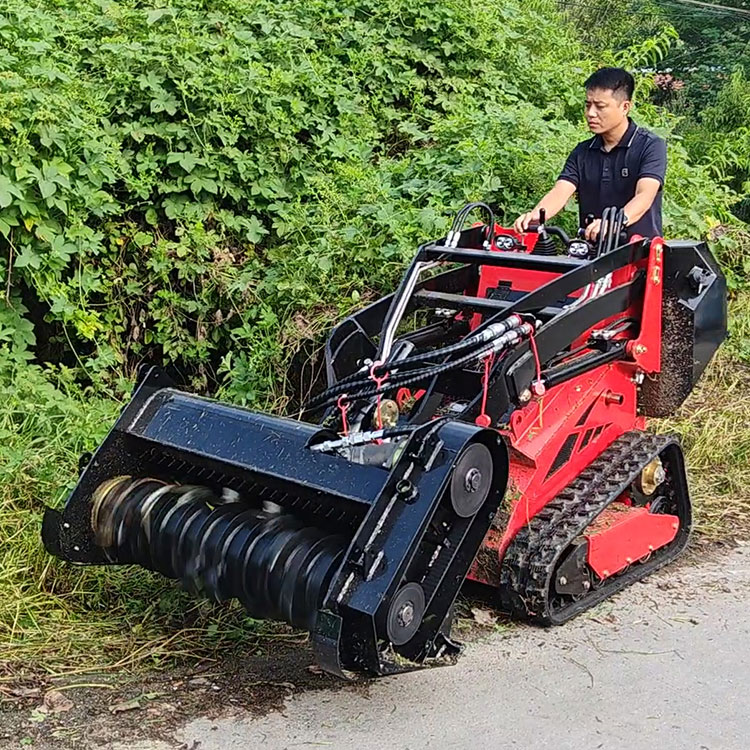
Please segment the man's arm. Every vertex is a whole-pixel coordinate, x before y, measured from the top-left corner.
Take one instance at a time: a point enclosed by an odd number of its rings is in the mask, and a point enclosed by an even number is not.
[[[648,211],[664,184],[667,165],[667,150],[666,141],[660,138],[655,138],[648,144],[643,153],[639,167],[638,180],[634,197],[626,205],[624,209],[629,225],[634,224]]]
[[[650,177],[643,177],[638,180],[634,197],[625,205],[624,210],[627,220],[628,225],[632,225],[645,215],[650,208],[657,196],[662,186],[661,180]]]
[[[519,233],[525,232],[530,224],[539,221],[540,213],[540,209],[544,208],[547,220],[551,219],[561,211],[577,190],[577,185],[566,179],[558,179],[553,188],[543,197],[532,211],[523,214],[515,221],[514,226],[515,231]]]
[[[627,219],[625,226],[633,225],[649,210],[662,186],[661,181],[655,178],[648,177],[637,180],[635,196],[624,206],[624,212]],[[602,219],[596,219],[586,227],[584,235],[586,239],[593,242],[597,240],[602,230]]]

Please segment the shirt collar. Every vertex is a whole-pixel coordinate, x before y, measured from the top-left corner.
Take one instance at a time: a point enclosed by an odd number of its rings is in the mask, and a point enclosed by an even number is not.
[[[614,148],[630,148],[639,129],[639,127],[629,116],[628,120],[629,124],[627,129],[619,142]],[[602,150],[604,145],[601,135],[597,135],[592,138],[588,149],[598,148]]]

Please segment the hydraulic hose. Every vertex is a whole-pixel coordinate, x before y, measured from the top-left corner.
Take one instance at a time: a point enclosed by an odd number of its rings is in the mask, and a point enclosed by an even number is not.
[[[442,357],[474,348],[483,343],[489,342],[510,330],[518,326],[523,322],[519,316],[515,314],[504,320],[489,326],[485,329],[475,334],[471,334],[459,342],[439,349],[409,356],[395,365],[398,370],[410,369],[415,365],[438,357]],[[384,365],[382,369],[388,369]]]
[[[420,364],[431,359],[449,356],[467,350],[478,350],[484,344],[489,342],[522,324],[520,316],[514,314],[504,320],[489,326],[479,333],[470,335],[461,341],[443,348],[410,356],[394,363],[394,369],[400,372],[407,371]],[[370,375],[360,371],[342,379],[333,386],[327,389],[309,402],[306,410],[311,410],[329,399],[334,398],[354,388],[367,386],[371,381]],[[389,369],[387,365],[381,365],[375,368],[375,374],[382,374]]]
[[[494,213],[490,207],[485,203],[481,202],[473,202],[466,205],[458,211],[454,219],[450,230],[446,238],[446,245],[449,247],[456,247],[459,236],[466,218],[471,211],[477,208],[481,208],[488,215],[489,237],[489,242],[493,243],[495,234],[495,220]]]
[[[511,330],[496,340],[482,346],[479,350],[471,352],[455,360],[419,370],[394,375],[387,383],[379,387],[370,387],[358,392],[346,393],[347,389],[330,389],[331,393],[327,400],[322,400],[325,394],[318,397],[322,402],[315,400],[308,405],[307,410],[333,405],[336,401],[336,397],[345,393],[350,401],[354,401],[381,395],[393,389],[408,386],[458,368],[492,353],[497,353],[511,344],[517,342],[525,335],[529,335],[534,330],[531,324],[524,323],[520,326]]]

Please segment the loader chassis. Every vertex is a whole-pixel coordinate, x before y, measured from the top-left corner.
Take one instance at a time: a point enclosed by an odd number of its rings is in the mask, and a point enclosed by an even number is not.
[[[545,227],[521,236],[490,221],[465,229],[457,223],[445,239],[421,246],[397,290],[340,322],[326,342],[327,388],[307,405],[308,422],[260,414],[182,393],[157,369],[145,371],[133,396],[102,446],[82,463],[81,478],[61,511],[47,509],[42,536],[49,552],[74,562],[138,564],[177,579],[189,589],[219,601],[238,597],[254,616],[278,619],[309,630],[319,663],[333,673],[383,674],[451,660],[460,650],[450,638],[451,607],[465,577],[496,587],[500,606],[514,616],[557,625],[673,559],[686,545],[692,518],[683,457],[676,438],[646,433],[646,417],[670,415],[683,402],[726,334],[726,283],[705,244],[640,238],[590,249],[558,232],[568,254],[555,256]]]

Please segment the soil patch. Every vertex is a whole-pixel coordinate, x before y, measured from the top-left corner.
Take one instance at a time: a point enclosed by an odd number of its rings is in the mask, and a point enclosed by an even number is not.
[[[326,689],[367,690],[367,681],[348,683],[322,671],[315,664],[311,650],[305,645],[275,645],[264,654],[207,662],[157,673],[112,676],[108,675],[52,679],[40,676],[13,683],[0,684],[0,748],[36,748],[62,750],[99,748],[109,743],[123,742],[129,747],[135,741],[151,740],[154,746],[180,748],[172,739],[174,730],[196,715],[212,718],[224,717],[235,712],[259,714],[282,709],[285,699],[298,692]]]

